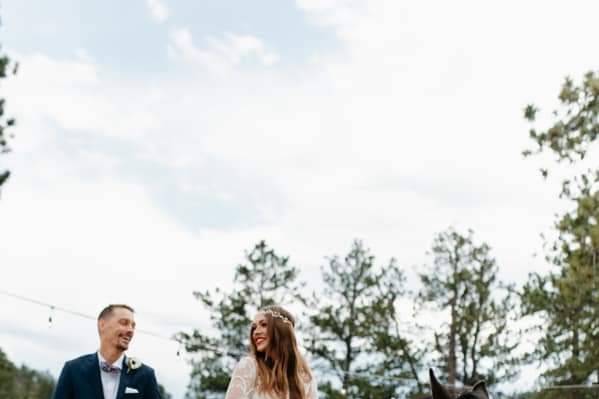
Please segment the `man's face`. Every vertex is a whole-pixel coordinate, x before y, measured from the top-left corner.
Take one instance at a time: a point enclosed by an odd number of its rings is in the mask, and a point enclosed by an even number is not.
[[[133,312],[125,308],[115,308],[112,313],[105,318],[98,321],[98,326],[101,343],[106,346],[115,348],[121,351],[126,351],[133,336],[136,324],[135,324]]]

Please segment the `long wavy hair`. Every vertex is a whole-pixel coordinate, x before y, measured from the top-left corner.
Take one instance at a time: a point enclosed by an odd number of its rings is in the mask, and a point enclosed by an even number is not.
[[[311,381],[312,375],[308,365],[299,350],[294,330],[295,324],[295,319],[288,311],[279,306],[270,306],[263,309],[267,323],[267,332],[269,345],[265,352],[258,352],[253,338],[254,326],[250,329],[250,342],[251,352],[257,361],[257,369],[258,391],[271,394],[280,398],[285,398],[288,391],[290,399],[306,399],[305,383]],[[288,323],[280,317],[273,317],[271,312],[278,313],[288,319]]]

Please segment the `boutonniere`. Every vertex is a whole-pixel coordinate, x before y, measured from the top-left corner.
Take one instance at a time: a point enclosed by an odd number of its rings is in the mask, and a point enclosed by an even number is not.
[[[126,361],[127,367],[127,373],[129,373],[133,370],[135,370],[141,367],[142,366],[142,362],[138,359],[133,357],[127,357]]]

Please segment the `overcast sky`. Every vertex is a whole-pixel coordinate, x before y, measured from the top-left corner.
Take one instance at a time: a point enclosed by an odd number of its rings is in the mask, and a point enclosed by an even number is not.
[[[109,302],[128,302],[138,309],[138,327],[169,336],[178,331],[207,327],[208,320],[191,291],[230,286],[234,267],[260,238],[302,269],[302,278],[316,285],[325,256],[347,253],[353,238],[361,238],[382,263],[393,257],[410,272],[430,259],[426,255],[435,234],[451,226],[474,229],[477,238],[491,244],[504,280],[522,283],[529,271],[548,271],[548,266],[532,255],[542,249],[541,233],[550,231],[554,214],[565,206],[556,200],[557,183],[541,181],[535,161],[521,159],[528,140],[521,109],[531,101],[550,111],[565,75],[580,78],[586,70],[597,69],[598,1],[561,1],[305,0],[106,0],[102,2],[7,0],[0,2],[2,48],[21,63],[18,76],[1,85],[10,113],[19,119],[12,153],[0,160],[14,172],[0,199],[0,289],[93,315]],[[52,327],[47,326],[48,309],[0,296],[0,346],[14,361],[57,374],[65,360],[97,349],[95,322],[56,312]],[[155,367],[160,380],[177,399],[183,396],[190,372],[183,357],[176,357],[177,344],[138,334],[130,351]]]

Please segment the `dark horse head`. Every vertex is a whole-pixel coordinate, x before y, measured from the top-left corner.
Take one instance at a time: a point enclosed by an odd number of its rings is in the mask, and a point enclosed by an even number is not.
[[[484,381],[479,381],[474,385],[470,391],[464,392],[459,395],[456,399],[490,399],[487,391],[486,386]],[[429,370],[430,378],[430,382],[432,393],[432,398],[435,399],[453,399],[453,398],[446,389],[439,382],[436,378],[432,369]]]

